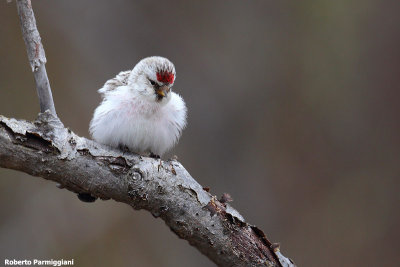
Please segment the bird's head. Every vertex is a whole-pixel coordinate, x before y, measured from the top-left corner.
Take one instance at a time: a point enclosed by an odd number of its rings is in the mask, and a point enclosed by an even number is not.
[[[174,83],[176,76],[175,68],[172,62],[167,59],[163,57],[154,56],[152,57],[144,58],[135,66],[130,75],[128,80],[128,84],[141,95],[149,101],[154,101],[158,103],[163,104],[167,103],[170,99],[171,95],[171,89]]]

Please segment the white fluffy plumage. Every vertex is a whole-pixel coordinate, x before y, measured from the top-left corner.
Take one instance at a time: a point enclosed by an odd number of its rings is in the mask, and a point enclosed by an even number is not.
[[[98,91],[104,99],[94,112],[89,131],[95,141],[114,147],[127,147],[130,151],[142,154],[152,153],[160,156],[174,146],[180,137],[182,131],[186,125],[186,118],[187,108],[182,98],[177,94],[171,91],[176,76],[175,67],[168,59],[161,57],[149,57],[141,60],[131,71],[122,71],[114,78],[106,82],[104,86]]]

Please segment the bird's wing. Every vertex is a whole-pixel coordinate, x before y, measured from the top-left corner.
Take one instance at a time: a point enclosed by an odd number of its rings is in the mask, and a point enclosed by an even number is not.
[[[129,71],[123,71],[119,73],[116,77],[111,79],[106,82],[102,88],[97,91],[103,96],[107,93],[114,90],[116,87],[127,85],[127,81],[129,76],[131,72],[131,70],[127,70]]]

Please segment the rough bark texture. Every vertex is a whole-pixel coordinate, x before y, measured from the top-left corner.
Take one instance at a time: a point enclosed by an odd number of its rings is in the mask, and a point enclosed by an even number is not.
[[[131,205],[135,209],[146,209],[156,217],[161,217],[174,233],[187,241],[220,266],[295,266],[279,252],[279,246],[272,244],[258,228],[245,222],[241,215],[224,200],[219,201],[196,182],[178,161],[174,160],[161,161],[110,148],[78,136],[69,130],[49,112],[40,114],[34,123],[21,120],[10,119],[0,116],[0,167],[15,169],[56,182],[67,189],[77,193],[89,193],[93,196],[103,199],[111,199]]]
[[[172,231],[195,247],[217,264],[221,266],[295,266],[292,261],[284,257],[279,251],[279,246],[270,242],[261,230],[254,226],[247,224],[239,213],[228,204],[229,197],[225,196],[219,201],[216,197],[211,195],[195,181],[177,160],[161,161],[113,149],[75,135],[63,125],[56,115],[50,87],[45,67],[46,60],[44,51],[36,24],[30,0],[17,0],[17,6],[22,32],[27,49],[28,56],[35,78],[42,113],[35,122],[11,119],[0,116],[0,167],[14,169],[57,182],[59,187],[78,193],[91,194],[94,198],[111,199],[131,205],[134,209],[145,209],[151,212],[153,216],[162,218]]]
[[[56,113],[51,90],[45,66],[46,60],[45,54],[39,33],[36,26],[36,22],[30,0],[17,0],[16,3],[21,26],[22,33],[26,46],[29,60],[34,76],[38,95],[40,102],[40,109],[42,113],[49,109],[52,114],[56,115]]]

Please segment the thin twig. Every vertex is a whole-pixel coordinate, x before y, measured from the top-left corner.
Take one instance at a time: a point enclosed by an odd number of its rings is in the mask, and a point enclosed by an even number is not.
[[[29,0],[17,0],[16,3],[21,26],[23,36],[26,46],[30,65],[34,74],[38,97],[39,97],[40,107],[41,112],[48,110],[55,116],[57,116],[54,104],[51,90],[45,66],[46,60],[45,54],[39,33],[37,29],[36,22],[32,8],[31,1]]]

